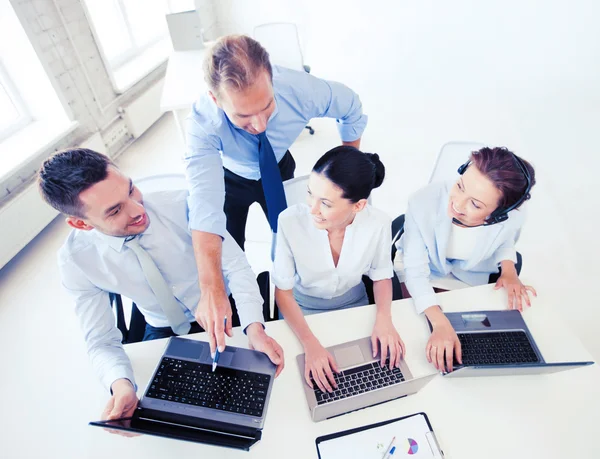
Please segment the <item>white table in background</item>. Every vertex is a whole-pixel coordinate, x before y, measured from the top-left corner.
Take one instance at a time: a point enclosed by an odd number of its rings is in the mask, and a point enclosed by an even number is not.
[[[267,323],[267,332],[280,342],[286,353],[286,368],[276,381],[272,393],[262,440],[249,453],[245,452],[147,436],[124,438],[90,427],[84,432],[87,457],[104,458],[117,454],[130,458],[196,457],[201,458],[317,458],[314,439],[321,435],[422,411],[427,413],[447,458],[466,459],[547,458],[600,458],[600,446],[596,438],[600,419],[600,369],[597,365],[550,375],[483,378],[446,379],[439,375],[417,394],[318,423],[311,422],[302,388],[302,380],[294,358],[303,350],[284,321]],[[551,310],[554,305],[540,295],[533,308],[524,312],[524,317],[546,361],[591,360],[589,353]],[[375,306],[357,308],[307,317],[309,324],[325,347],[369,335],[373,324]],[[416,377],[436,371],[426,360],[423,352],[428,338],[428,331],[424,318],[415,314],[411,300],[401,300],[393,304],[393,319],[406,344],[408,365]],[[495,291],[490,285],[439,294],[440,302],[446,311],[504,309],[506,297],[504,291]],[[126,346],[133,364],[141,394],[165,346],[165,339]],[[71,407],[70,410],[86,410],[90,420],[97,418],[107,400],[100,398],[83,407]],[[246,339],[238,328],[229,344],[246,347]],[[190,339],[205,339],[205,334],[191,335]]]
[[[172,111],[178,128],[180,133],[184,136],[183,121],[188,114],[192,105],[207,88],[203,75],[202,65],[205,49],[200,50],[180,51],[174,51],[169,58],[160,106],[162,112]]]

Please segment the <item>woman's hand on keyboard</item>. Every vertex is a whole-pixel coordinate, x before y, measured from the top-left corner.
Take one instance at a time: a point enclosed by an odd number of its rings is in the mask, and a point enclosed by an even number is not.
[[[428,361],[434,365],[440,372],[448,371],[449,372],[453,370],[453,363],[454,353],[456,353],[457,361],[462,364],[462,353],[461,344],[455,331],[450,322],[438,306],[433,306],[424,311],[432,325],[432,332],[426,347],[426,354]]]
[[[334,377],[333,372],[340,373],[334,358],[320,343],[316,338],[312,338],[304,347],[305,353],[305,380],[310,387],[314,387],[311,377],[322,392],[327,392],[331,393],[337,386]]]
[[[406,352],[404,343],[392,322],[391,314],[384,314],[378,312],[371,337],[373,356],[375,358],[379,349],[380,353],[381,366],[383,367],[389,354],[389,368],[400,367],[400,361]]]

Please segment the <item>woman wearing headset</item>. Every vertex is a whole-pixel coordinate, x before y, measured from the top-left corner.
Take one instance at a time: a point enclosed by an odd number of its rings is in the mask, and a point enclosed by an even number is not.
[[[329,151],[317,161],[308,180],[307,203],[289,207],[279,215],[273,278],[276,287],[275,296],[279,308],[285,319],[303,345],[306,354],[305,379],[311,385],[311,375],[318,387],[324,392],[336,387],[332,371],[338,371],[334,357],[322,346],[307,324],[304,315],[370,304],[361,277],[366,274],[373,282],[373,292],[377,310],[371,339],[374,358],[379,348],[382,367],[389,354],[390,368],[400,365],[401,356],[405,354],[404,344],[393,324],[391,314],[393,264],[390,256],[391,238],[391,220],[385,213],[370,206],[367,201],[372,189],[381,185],[385,174],[385,169],[377,154],[368,154],[348,146],[340,146]]]
[[[535,172],[532,166],[507,149],[487,147],[472,153],[469,161],[459,168],[459,178],[453,183],[443,182],[430,184],[410,197],[405,218],[404,233],[396,245],[398,250],[395,260],[395,269],[406,284],[402,290],[413,297],[418,313],[425,313],[433,328],[426,350],[427,359],[440,370],[452,370],[454,352],[458,362],[462,363],[461,347],[456,333],[438,305],[431,280],[454,281],[459,280],[470,285],[480,285],[496,281],[496,289],[503,287],[508,291],[509,307],[522,310],[523,301],[530,307],[529,291],[536,296],[534,288],[521,283],[515,265],[517,261],[515,243],[524,220],[523,213],[518,210],[522,203],[530,198],[530,192],[535,183]]]

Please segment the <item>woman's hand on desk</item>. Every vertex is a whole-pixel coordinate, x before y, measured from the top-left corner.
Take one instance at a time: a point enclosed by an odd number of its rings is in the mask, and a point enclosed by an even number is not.
[[[462,364],[462,353],[461,344],[455,331],[450,322],[444,314],[439,306],[433,306],[424,311],[432,326],[432,332],[426,347],[426,354],[428,361],[434,365],[440,371],[446,371],[451,372],[453,369],[453,358],[455,353],[458,362]]]
[[[305,355],[305,379],[308,385],[312,387],[311,375],[320,390],[324,392],[332,392],[338,386],[335,382],[332,370],[339,373],[337,365],[334,358],[320,343],[316,338],[312,338],[304,345]]]
[[[537,297],[537,292],[533,287],[525,285],[521,282],[516,272],[507,274],[502,274],[496,283],[494,289],[499,289],[503,286],[507,291],[509,309],[517,309],[522,312],[523,310],[523,300],[528,307],[531,307],[531,301],[529,295],[530,292]]]
[[[378,312],[371,337],[373,353],[374,358],[380,349],[381,366],[384,367],[388,353],[390,360],[389,365],[390,369],[396,367],[400,368],[400,360],[406,354],[405,346],[400,336],[392,322],[391,314],[384,314]]]

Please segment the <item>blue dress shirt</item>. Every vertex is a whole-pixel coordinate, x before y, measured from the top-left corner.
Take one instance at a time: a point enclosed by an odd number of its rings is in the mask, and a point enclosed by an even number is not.
[[[193,106],[191,113],[185,122],[186,138],[186,173],[190,188],[189,206],[190,210],[190,228],[225,236],[226,232],[226,219],[223,210],[225,194],[223,166],[234,173],[248,179],[260,180],[258,157],[258,137],[238,128],[230,122],[224,113],[206,93]],[[357,94],[340,83],[323,80],[306,73],[273,65],[273,85],[276,107],[268,122],[267,137],[279,162],[310,120],[316,117],[336,118],[341,141],[354,141],[361,137],[367,122],[367,116],[362,113],[362,105]]]
[[[125,377],[135,384],[131,364],[121,344],[122,335],[115,325],[115,318],[109,303],[109,292],[118,293],[134,301],[149,324],[156,327],[168,327],[169,323],[146,279],[135,253],[124,244],[125,238],[105,235],[96,230],[89,231],[73,230],[59,252],[59,264],[63,285],[75,297],[75,310],[83,332],[91,362],[104,386],[108,389],[114,381]],[[140,244],[150,255],[172,289],[174,295],[190,322],[195,321],[194,314],[200,298],[197,269],[188,222],[187,197],[189,193],[185,190],[149,194],[144,197],[144,205],[150,220],[149,228],[140,236]],[[225,236],[222,251],[222,268],[227,291],[232,293],[236,301],[242,327],[257,322],[263,323],[262,300],[254,275],[243,252],[230,235]]]

